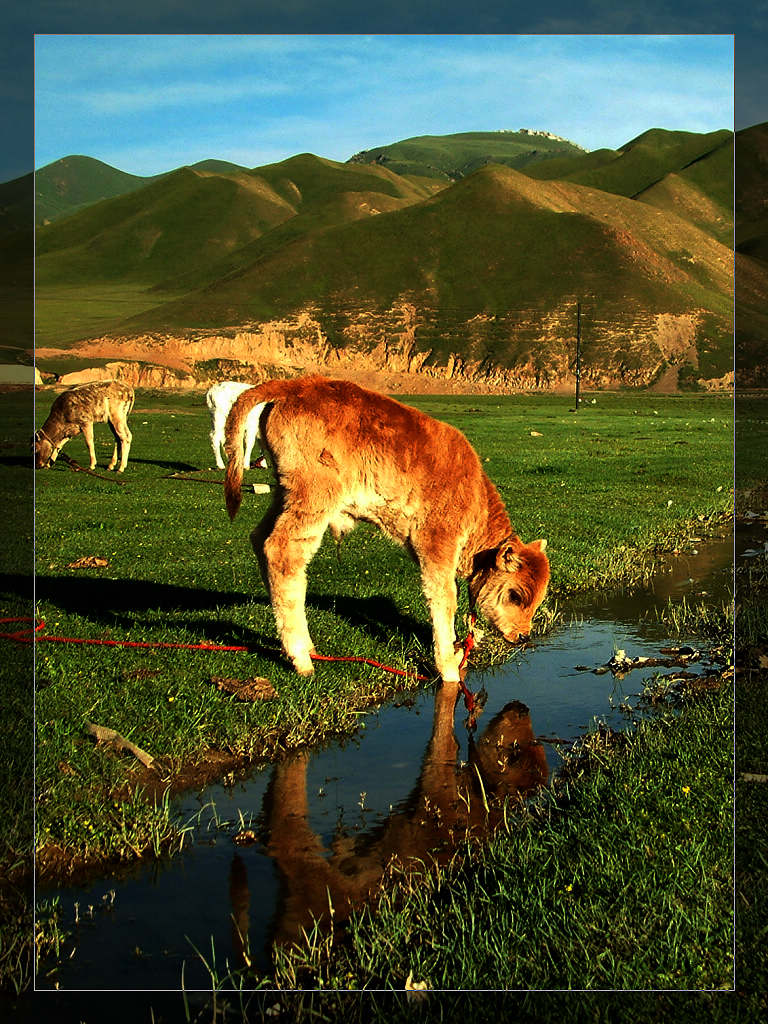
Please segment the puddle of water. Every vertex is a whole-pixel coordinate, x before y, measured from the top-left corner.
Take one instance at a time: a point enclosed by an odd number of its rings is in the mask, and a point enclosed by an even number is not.
[[[479,836],[497,823],[483,812],[483,794],[525,792],[545,781],[560,761],[552,737],[573,741],[591,726],[595,717],[620,730],[628,721],[618,704],[635,704],[644,680],[659,669],[635,669],[621,679],[576,669],[606,663],[616,649],[652,658],[668,638],[654,614],[672,599],[707,594],[706,602],[721,602],[732,593],[733,540],[728,538],[705,545],[698,554],[675,558],[655,578],[651,589],[630,595],[602,595],[574,600],[564,610],[564,623],[536,645],[492,673],[469,675],[468,684],[488,694],[474,737],[466,731],[464,703],[446,702],[439,692],[424,691],[370,713],[356,737],[286,759],[231,787],[211,786],[201,796],[183,795],[176,804],[185,818],[200,815],[193,845],[170,861],[137,866],[83,887],[41,891],[43,897],[59,894],[64,928],[73,932],[74,956],[54,974],[62,989],[180,989],[210,988],[210,978],[198,952],[210,962],[214,948],[218,976],[241,964],[245,936],[253,965],[268,969],[272,942],[298,938],[301,928],[327,911],[329,891],[339,921],[347,907],[375,888],[390,857],[448,860],[454,842],[469,831]],[[252,830],[254,842],[240,847],[232,840],[243,828]],[[754,544],[753,531],[736,544]],[[211,802],[220,825],[212,823]],[[50,983],[40,976],[38,988]]]

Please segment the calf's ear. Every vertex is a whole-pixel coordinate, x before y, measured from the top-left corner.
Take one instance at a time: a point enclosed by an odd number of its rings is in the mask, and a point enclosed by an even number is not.
[[[547,544],[547,539],[541,539],[535,541],[531,543],[530,547],[534,549],[538,549],[542,553],[546,550]]]
[[[499,547],[496,558],[496,566],[498,570],[509,572],[518,572],[522,567],[522,561],[513,545],[511,541],[505,541]]]

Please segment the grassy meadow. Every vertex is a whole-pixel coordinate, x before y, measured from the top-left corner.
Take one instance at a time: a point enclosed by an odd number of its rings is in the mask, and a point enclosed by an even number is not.
[[[321,664],[311,682],[297,677],[282,659],[270,608],[248,537],[270,501],[266,495],[247,494],[235,523],[228,521],[219,484],[168,479],[175,472],[217,480],[208,440],[207,411],[199,395],[139,394],[131,421],[135,441],[122,485],[72,472],[62,463],[36,475],[36,534],[37,612],[52,635],[158,642],[248,645],[254,653],[123,649],[42,643],[37,646],[37,717],[38,845],[55,845],[89,858],[129,856],[157,844],[156,814],[140,801],[114,806],[104,796],[130,781],[136,762],[106,756],[83,737],[85,721],[108,726],[161,760],[170,776],[216,749],[244,758],[262,757],[355,728],[360,711],[401,685],[398,679],[368,666]],[[524,540],[547,537],[552,567],[551,603],[566,592],[643,579],[657,550],[685,546],[687,538],[727,512],[730,504],[731,421],[729,401],[718,398],[649,398],[600,396],[574,416],[566,398],[482,398],[413,398],[423,409],[462,428],[480,453]],[[329,535],[309,570],[308,619],[319,653],[360,655],[431,675],[431,633],[416,566],[374,529],[361,526],[337,549]],[[209,683],[212,676],[270,678],[280,699],[250,706],[227,700]],[[111,453],[111,436],[97,430],[102,467]],[[84,443],[76,438],[65,450],[71,458],[84,460]],[[79,559],[106,559],[104,566],[74,568]],[[38,394],[38,419],[42,422],[49,404]],[[245,480],[264,481],[266,472],[252,469]]]
[[[201,395],[139,392],[131,419],[134,442],[122,484],[73,472],[60,460],[55,469],[35,473],[36,611],[51,635],[156,642],[248,645],[250,653],[96,647],[40,642],[36,647],[36,847],[43,876],[59,877],[72,867],[175,850],[183,837],[162,789],[219,759],[268,758],[329,736],[354,732],[363,711],[399,688],[429,685],[401,679],[364,665],[320,664],[311,681],[294,676],[280,655],[274,624],[248,538],[269,499],[246,491],[238,519],[229,523],[208,440],[208,416]],[[659,551],[690,548],[711,524],[721,525],[732,507],[732,405],[729,397],[596,394],[574,415],[568,396],[417,396],[406,400],[461,428],[476,447],[523,540],[547,537],[553,583],[541,622],[566,592],[643,583]],[[309,571],[308,619],[319,653],[360,655],[432,675],[430,629],[416,566],[375,530],[360,526],[338,549],[328,536]],[[703,871],[692,866],[686,894],[691,932],[669,937],[670,950],[692,933],[702,946],[719,940],[729,852],[705,841],[728,808],[718,787],[685,819]],[[694,767],[703,781],[728,768],[731,748],[726,695],[721,695],[706,714],[679,729],[674,749],[712,750],[712,756]],[[156,758],[160,785],[143,792],[147,775],[135,759],[96,748],[85,732],[88,721],[111,728]],[[255,705],[231,701],[210,685],[212,676],[270,678],[279,697]],[[720,954],[698,974],[670,955],[662,979],[671,986],[726,977],[728,965]],[[509,870],[511,832],[498,838],[488,853],[489,872]],[[616,984],[638,965],[635,956],[622,967],[596,969],[584,983]],[[635,766],[624,769],[626,781],[661,753],[653,736],[637,745]],[[32,482],[28,459],[6,458],[3,474],[21,486]],[[615,871],[638,837],[608,829],[603,841],[615,845]],[[630,796],[644,815],[655,813],[661,780]],[[558,872],[572,870],[588,884],[587,850],[580,846]],[[666,777],[687,785],[691,758],[682,755],[668,763]],[[103,472],[113,444],[106,428],[96,428],[98,471]],[[20,578],[8,572],[3,589],[11,614],[18,614]],[[473,655],[481,665],[502,657],[502,648],[489,637]],[[549,864],[565,833],[540,840],[550,850],[530,862]],[[578,800],[597,808],[610,774]],[[35,421],[42,424],[54,395],[39,391]],[[449,982],[430,965],[413,962],[434,985]],[[87,451],[77,438],[64,451],[83,465]],[[386,985],[404,983],[372,966],[368,976]],[[587,935],[602,911],[598,900],[583,920]],[[706,913],[696,904],[696,879],[713,880],[702,892]],[[477,961],[460,975],[463,983],[483,974]],[[339,983],[322,968],[314,973],[315,983]],[[263,482],[266,472],[252,469],[245,481]],[[625,941],[631,945],[634,923],[623,921]],[[195,482],[170,478],[172,472],[204,478]],[[301,958],[285,972],[307,969]],[[661,814],[675,816],[674,800]]]

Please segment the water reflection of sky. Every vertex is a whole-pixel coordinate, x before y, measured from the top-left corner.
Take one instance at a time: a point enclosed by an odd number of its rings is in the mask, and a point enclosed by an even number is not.
[[[448,710],[448,728],[438,730],[435,689],[426,689],[404,702],[395,701],[366,716],[357,736],[312,752],[298,764],[259,771],[231,787],[212,786],[202,795],[186,794],[177,803],[183,818],[200,817],[192,846],[165,864],[136,866],[111,880],[60,892],[66,927],[72,927],[75,900],[79,905],[74,956],[55,975],[62,988],[179,988],[183,977],[186,989],[210,986],[209,976],[192,946],[210,960],[213,939],[219,977],[237,962],[240,943],[232,919],[233,912],[248,935],[254,965],[267,968],[271,937],[296,927],[302,899],[312,901],[312,882],[327,882],[339,898],[369,876],[392,843],[419,844],[417,804],[427,791],[439,803],[441,787],[451,789],[443,768],[450,762],[452,780],[471,757],[464,702]],[[564,608],[561,626],[493,672],[469,674],[468,686],[487,691],[487,702],[477,724],[476,740],[510,702],[519,701],[530,709],[529,729],[542,741],[550,771],[558,769],[559,757],[553,738],[573,740],[592,726],[595,718],[621,729],[628,721],[617,705],[635,702],[644,680],[659,669],[635,669],[621,679],[576,668],[604,665],[619,648],[629,657],[654,656],[669,637],[655,614],[670,598],[693,597],[706,590],[708,602],[727,599],[732,585],[732,541],[723,539],[692,555],[678,556],[656,577],[653,589],[626,595],[604,594],[574,600]],[[252,826],[260,842],[238,848],[231,837],[243,826]],[[116,889],[112,910],[101,910],[103,894]],[[306,809],[285,825],[306,795]],[[223,827],[216,828],[210,803]]]

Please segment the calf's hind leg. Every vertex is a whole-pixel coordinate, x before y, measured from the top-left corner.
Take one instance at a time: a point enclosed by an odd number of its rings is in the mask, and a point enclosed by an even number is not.
[[[315,651],[308,629],[305,606],[307,581],[306,574],[307,566],[318,549],[329,520],[328,513],[312,515],[273,508],[251,534],[251,542],[258,559],[264,580],[267,587],[283,649],[299,674],[308,675],[313,673],[311,654]]]
[[[94,446],[93,422],[85,422],[82,427],[82,432],[89,454],[90,460],[89,465],[91,470],[95,469],[97,463]]]
[[[117,472],[123,472],[126,465],[132,440],[132,435],[126,423],[114,422],[110,419],[109,425],[115,439],[115,446],[112,457],[108,466],[108,470],[113,470],[117,464]]]
[[[224,445],[224,422],[215,419],[211,430],[209,436],[215,459],[217,468],[222,469],[226,469],[226,463],[222,457],[222,453]]]

